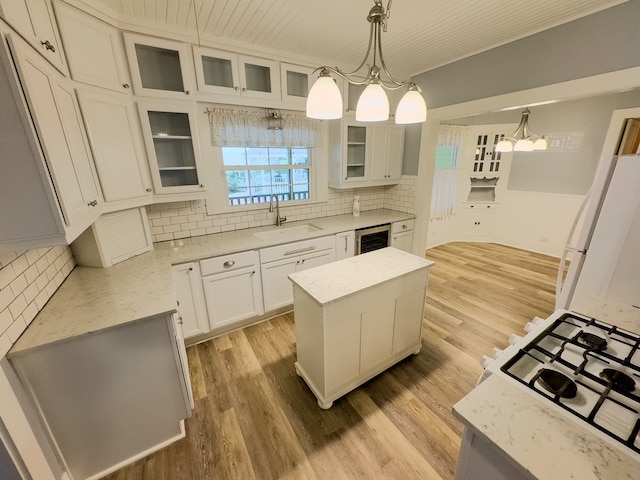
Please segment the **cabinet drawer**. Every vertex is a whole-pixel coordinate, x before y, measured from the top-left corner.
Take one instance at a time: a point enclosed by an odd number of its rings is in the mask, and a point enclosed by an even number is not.
[[[327,236],[325,237],[306,240],[298,242],[280,245],[272,247],[266,248],[260,250],[260,259],[262,263],[264,263],[314,252],[334,248],[334,236]]]
[[[235,270],[249,266],[259,264],[259,256],[257,251],[246,251],[248,252],[243,252],[216,257],[211,258],[200,261],[201,273],[203,277],[217,273]]]
[[[410,219],[410,220],[401,221],[392,223],[391,228],[391,232],[392,234],[401,232],[406,231],[413,230],[414,226],[414,219]]]

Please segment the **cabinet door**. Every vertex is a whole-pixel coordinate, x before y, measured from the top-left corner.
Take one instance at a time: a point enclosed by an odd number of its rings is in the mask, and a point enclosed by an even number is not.
[[[181,330],[185,338],[206,333],[210,330],[199,268],[197,264],[193,263],[187,263],[173,266],[172,271],[173,279],[178,306]]]
[[[405,231],[398,233],[392,234],[391,239],[391,246],[398,249],[411,253],[412,246],[413,232],[411,231]]]
[[[282,100],[293,103],[300,107],[305,107],[311,82],[312,68],[285,63],[281,63],[280,68],[281,88]]]
[[[343,164],[343,177],[345,182],[356,182],[366,180],[369,173],[368,163],[369,153],[368,137],[370,132],[364,124],[345,123],[344,127]]]
[[[421,344],[421,338],[424,306],[426,289],[422,288],[401,296],[395,300],[395,321],[393,333],[393,354],[399,353],[404,351],[418,349]]]
[[[346,258],[354,256],[355,252],[355,231],[349,231],[336,234],[335,254],[336,260],[340,260]]]
[[[264,313],[262,301],[260,273],[256,265],[202,278],[210,324],[212,329],[235,323],[244,319],[260,315]]]
[[[184,43],[165,40],[157,38],[131,34],[125,34],[125,43],[135,94],[149,96],[184,99],[192,93],[193,87],[191,59],[188,50],[188,45]]]
[[[372,133],[371,164],[370,180],[397,180],[401,178],[402,172],[402,159],[404,143],[404,127],[390,124],[382,124],[371,126]]]
[[[280,76],[277,62],[271,60],[255,57],[243,55],[239,55],[238,58],[240,74],[241,88],[241,94],[244,96],[274,100],[280,100]]]
[[[196,77],[198,87],[198,91],[220,94],[231,95],[240,95],[240,81],[237,55],[233,53],[219,50],[194,46],[193,48]]]
[[[145,104],[139,103],[139,108],[146,147],[150,162],[151,174],[156,194],[180,193],[189,192],[204,192],[204,185],[201,178],[203,170],[201,166],[196,132],[195,109],[181,105],[164,103]]]
[[[263,288],[264,310],[268,312],[277,308],[289,305],[293,303],[293,290],[292,285],[287,276],[296,271],[298,259],[287,259],[266,263],[261,266]]]
[[[59,39],[57,28],[49,0],[2,0],[1,5],[3,18],[24,38],[35,47],[40,54],[63,73],[67,73],[62,50],[62,45]]]
[[[362,314],[361,339],[360,347],[361,353],[361,373],[370,369],[374,369],[377,365],[386,361],[392,356],[393,342],[395,303],[392,297],[385,302],[379,304],[370,310]]]
[[[358,314],[350,316],[342,315],[327,324],[325,328],[325,350],[324,360],[326,385],[325,390],[329,395],[354,380],[361,373],[360,350],[361,320]]]
[[[119,30],[89,15],[63,3],[56,3],[56,10],[58,18],[61,25],[61,34],[65,43],[65,48],[68,59],[69,69],[74,80],[122,92],[130,89],[130,81],[126,64],[126,58]]]
[[[138,121],[133,110],[133,103],[128,95],[79,91],[78,95],[91,145],[105,200],[109,202],[150,197],[151,190],[147,177],[146,159]]]
[[[493,229],[492,227],[493,213],[491,210],[491,205],[481,204],[473,204],[469,205],[466,205],[462,213],[462,237],[471,240],[481,240],[490,237]]]
[[[63,80],[47,62],[34,51],[15,37],[10,37],[10,44],[27,100],[61,207],[67,225],[83,229],[95,220],[98,216],[95,208],[100,200],[91,160],[84,137],[73,92],[61,84]]]

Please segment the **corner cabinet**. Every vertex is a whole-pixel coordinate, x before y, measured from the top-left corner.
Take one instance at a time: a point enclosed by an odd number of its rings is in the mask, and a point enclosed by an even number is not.
[[[139,102],[138,106],[145,144],[149,160],[155,194],[192,193],[204,195],[205,191],[203,168],[201,163],[197,133],[195,110],[195,105],[178,102]]]
[[[330,121],[329,126],[329,154],[330,158],[329,181],[329,186],[333,188],[353,188],[395,184],[399,182],[402,174],[402,166],[404,142],[404,127],[391,122],[377,123],[358,122],[344,117],[341,121]]]
[[[64,225],[64,242],[70,242],[99,217],[102,196],[74,90],[67,80],[63,77],[43,58],[21,39],[15,36],[8,37],[12,58],[18,73],[19,85],[10,82],[10,89],[21,88],[22,93],[14,92],[16,100],[20,102],[19,94],[24,96],[22,108],[29,112],[33,126],[23,123],[31,133],[44,155],[44,165],[34,167],[49,178],[43,177],[46,183],[51,182],[50,186],[57,200]],[[41,241],[41,246],[63,243],[60,239],[32,238],[36,244]],[[15,175],[23,177],[28,163],[21,157]],[[29,214],[24,210],[21,215],[30,222],[37,222],[41,214],[34,212]],[[36,192],[29,192],[30,200],[21,205],[22,209],[29,209],[38,196]],[[11,176],[7,174],[5,187],[10,191],[17,186],[11,186]],[[5,68],[10,68],[10,60],[5,57]],[[35,244],[24,238],[26,246]],[[31,229],[35,232],[40,226],[34,225]],[[13,72],[5,70],[10,77]],[[20,219],[13,219],[20,225]],[[11,223],[11,230],[17,227]],[[42,161],[33,157],[35,162]],[[42,220],[48,223],[52,219]],[[15,204],[16,198],[10,203]]]
[[[124,37],[126,50],[135,94],[139,95],[179,99],[188,99],[194,90],[193,69],[189,52],[189,45],[185,43],[167,40],[155,37],[125,33]]]

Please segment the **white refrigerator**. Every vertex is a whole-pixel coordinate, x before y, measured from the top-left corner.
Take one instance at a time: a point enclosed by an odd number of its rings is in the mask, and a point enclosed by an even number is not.
[[[610,307],[637,313],[640,305],[640,155],[627,155],[601,159],[592,187],[571,229],[559,268],[556,296],[556,309],[566,309],[594,317],[593,306],[606,304]],[[582,225],[578,233],[576,227]]]

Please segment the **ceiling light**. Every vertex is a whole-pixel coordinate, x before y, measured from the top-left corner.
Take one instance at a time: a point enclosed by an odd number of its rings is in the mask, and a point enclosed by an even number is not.
[[[307,117],[319,119],[333,119],[342,117],[342,99],[338,88],[331,76],[331,72],[351,84],[367,86],[359,98],[356,109],[356,121],[383,121],[389,118],[389,101],[384,89],[392,91],[404,88],[408,89],[397,106],[395,122],[401,124],[425,122],[427,108],[419,86],[408,81],[400,82],[394,79],[386,66],[382,52],[381,33],[387,30],[387,21],[392,0],[388,1],[386,9],[382,6],[382,0],[374,0],[374,5],[369,12],[367,19],[370,23],[370,34],[367,50],[361,64],[352,72],[344,72],[337,68],[325,66],[319,67],[320,76],[311,89],[307,101]],[[350,77],[359,72],[368,64],[368,72],[366,78],[362,79]],[[383,72],[386,79],[380,77]],[[372,58],[369,63],[370,54],[372,52]]]
[[[535,134],[529,129],[528,120],[530,113],[529,108],[524,108],[520,122],[514,133],[510,136],[503,137],[497,144],[495,148],[496,152],[509,152],[513,151],[524,152],[528,152],[536,150],[546,150],[548,145],[544,136]]]

